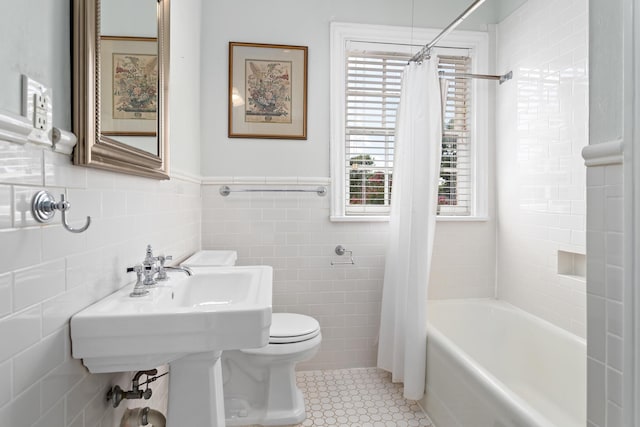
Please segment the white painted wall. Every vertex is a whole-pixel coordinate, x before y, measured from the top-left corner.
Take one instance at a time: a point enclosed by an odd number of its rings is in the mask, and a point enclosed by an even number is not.
[[[588,31],[587,1],[559,2],[551,0],[539,0],[528,2],[498,25],[498,70],[513,70],[513,80],[502,85],[497,92],[497,147],[496,151],[498,218],[498,297],[518,306],[582,337],[586,335],[586,288],[585,279],[559,274],[558,250],[585,255],[585,201],[586,173],[580,151],[587,143],[589,87],[587,77]]]
[[[53,119],[54,126],[64,129],[71,129],[71,87],[70,72],[71,68],[70,45],[70,23],[71,17],[70,2],[66,0],[51,0],[19,1],[3,0],[1,4],[0,23],[0,59],[0,109],[10,111],[19,114],[21,110],[21,74],[25,74],[52,89],[54,114]]]
[[[169,107],[170,161],[170,168],[173,173],[179,172],[198,177],[201,171],[201,117],[204,122],[211,122],[206,117],[200,114],[201,92],[201,48],[200,39],[201,17],[201,6],[202,0],[180,0],[171,2],[171,28],[169,89],[170,103]]]
[[[412,19],[412,0],[373,0],[302,2],[294,0],[283,0],[275,4],[257,0],[241,0],[229,2],[203,2],[202,55],[202,135],[202,173],[206,176],[290,176],[325,177],[329,175],[329,23],[333,21],[410,26],[439,27],[450,21],[466,8],[468,2],[459,0],[444,2],[415,2],[415,12]],[[308,141],[234,139],[227,138],[228,62],[228,45],[229,41],[300,45],[309,46],[308,89]],[[464,24],[463,29],[486,30],[487,15],[494,12],[488,8],[469,18]]]

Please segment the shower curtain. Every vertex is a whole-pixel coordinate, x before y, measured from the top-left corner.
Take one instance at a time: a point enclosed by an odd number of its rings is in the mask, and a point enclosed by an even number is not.
[[[406,66],[402,79],[401,97],[397,114],[390,224],[390,238],[386,259],[382,303],[380,332],[378,352],[378,367],[390,371],[394,382],[404,382],[404,396],[415,401],[423,397],[425,386],[427,322],[426,314],[427,292],[435,228],[441,151],[441,92],[437,70],[437,59],[433,58],[420,64],[413,62]]]

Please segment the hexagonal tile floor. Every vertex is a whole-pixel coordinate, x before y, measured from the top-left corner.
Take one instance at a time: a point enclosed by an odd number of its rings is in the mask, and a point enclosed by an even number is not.
[[[376,368],[357,368],[351,369],[316,371],[303,371],[297,373],[297,382],[305,397],[307,419],[296,427],[326,426],[345,427],[413,427],[434,426],[415,401],[405,400],[402,395],[402,384],[392,384],[390,373]]]

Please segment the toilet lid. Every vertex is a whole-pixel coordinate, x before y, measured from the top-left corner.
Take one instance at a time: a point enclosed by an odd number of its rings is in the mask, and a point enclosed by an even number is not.
[[[272,316],[272,321],[270,329],[270,338],[269,342],[273,344],[294,343],[308,340],[313,338],[320,333],[320,327],[318,321],[312,317],[300,314],[288,313],[274,313]]]

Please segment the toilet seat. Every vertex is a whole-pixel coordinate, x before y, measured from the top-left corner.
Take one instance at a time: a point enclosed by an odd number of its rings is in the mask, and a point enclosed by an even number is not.
[[[306,341],[312,339],[320,334],[320,326],[317,320],[309,316],[292,313],[274,313],[272,316],[272,321],[270,329],[270,335],[269,344],[288,344]]]

